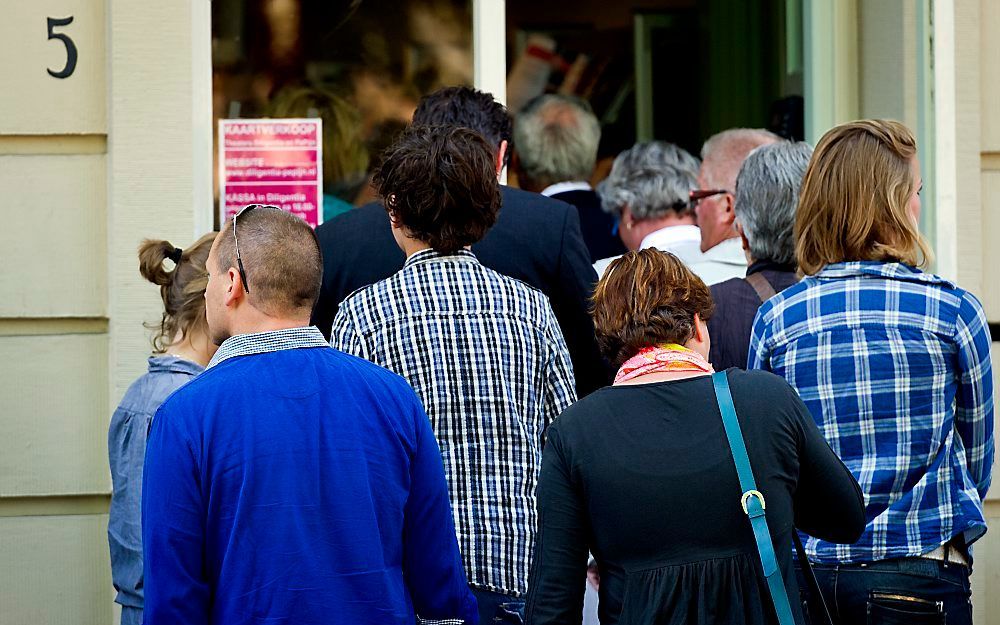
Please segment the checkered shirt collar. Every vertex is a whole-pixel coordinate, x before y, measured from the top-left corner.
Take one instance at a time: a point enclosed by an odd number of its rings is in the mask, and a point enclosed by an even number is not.
[[[897,262],[867,261],[853,261],[849,262],[833,263],[825,266],[812,277],[819,279],[838,279],[856,277],[879,277],[905,281],[944,285],[955,288],[953,284],[947,280],[931,273],[927,273],[905,264]]]
[[[419,264],[434,260],[460,260],[469,261],[467,260],[478,261],[475,255],[471,250],[465,249],[460,249],[452,254],[443,254],[433,249],[428,248],[411,254],[406,260],[404,266],[408,267],[412,265]]]
[[[330,347],[320,331],[314,326],[307,326],[273,331],[235,335],[225,340],[209,363],[208,368],[213,367],[228,359],[241,356],[260,354],[292,349],[319,347]]]

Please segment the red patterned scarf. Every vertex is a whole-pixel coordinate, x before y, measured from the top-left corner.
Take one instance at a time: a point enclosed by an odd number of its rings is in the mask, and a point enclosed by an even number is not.
[[[712,365],[699,353],[678,344],[663,344],[644,348],[634,356],[623,363],[615,378],[615,383],[621,383],[649,373],[674,372],[699,372],[714,373]]]

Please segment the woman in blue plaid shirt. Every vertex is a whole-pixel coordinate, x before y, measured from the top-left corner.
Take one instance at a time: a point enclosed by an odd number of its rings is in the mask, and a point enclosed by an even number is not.
[[[828,441],[860,483],[865,496],[867,526],[859,542],[847,547],[808,537],[806,548],[836,623],[882,623],[905,617],[910,623],[972,623],[969,577],[972,561],[971,544],[986,531],[982,502],[989,486],[993,452],[993,396],[988,325],[979,300],[947,280],[920,270],[931,255],[918,231],[921,181],[913,133],[897,122],[868,120],[844,124],[829,131],[819,142],[803,182],[796,226],[797,258],[805,279],[767,301],[759,310],[753,328],[748,366],[780,374],[798,391]]]

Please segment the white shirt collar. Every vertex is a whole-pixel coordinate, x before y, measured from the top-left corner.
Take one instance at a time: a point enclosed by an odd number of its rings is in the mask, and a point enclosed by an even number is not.
[[[640,242],[640,249],[645,249],[654,247],[660,249],[669,249],[670,247],[679,243],[685,243],[696,241],[700,242],[701,238],[700,227],[693,225],[678,225],[676,226],[669,226],[650,233]]]
[[[704,259],[711,261],[718,262],[740,266],[747,266],[746,256],[742,247],[742,240],[738,237],[733,237],[728,239],[704,252]]]
[[[555,195],[572,191],[589,191],[593,189],[587,181],[567,181],[565,182],[560,182],[549,186],[541,191],[541,195],[549,197]]]

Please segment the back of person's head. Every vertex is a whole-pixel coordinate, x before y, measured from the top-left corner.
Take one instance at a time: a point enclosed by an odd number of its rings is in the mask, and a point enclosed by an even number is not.
[[[460,126],[412,125],[385,154],[373,182],[393,221],[409,231],[410,236],[429,245],[440,253],[449,254],[479,241],[495,223],[501,202],[500,188],[497,180],[492,146],[476,131]]]
[[[322,260],[319,244],[311,227],[300,217],[273,207],[260,207],[243,212],[236,221],[240,256],[244,270],[248,301],[255,308],[275,318],[309,314],[319,294],[322,274]],[[223,273],[238,267],[232,220],[228,220],[218,238],[216,253],[217,270]]]
[[[922,266],[930,260],[930,250],[919,233],[917,223],[907,208],[911,197],[917,191],[911,163],[917,154],[916,142],[911,131],[900,122],[884,120],[861,120],[840,125],[827,132],[819,142],[803,180],[795,227],[797,260],[804,274],[814,274],[827,264],[840,262],[873,260],[904,263],[914,266]]]
[[[605,211],[618,214],[627,206],[636,220],[655,218],[671,214],[681,217],[693,215],[689,203],[690,190],[697,188],[698,160],[686,151],[674,144],[660,141],[653,141],[637,144],[616,157],[609,176],[599,185],[598,190]]]
[[[701,151],[703,184],[707,188],[723,190],[733,192],[740,167],[747,156],[755,149],[761,146],[782,141],[781,137],[765,129],[733,128],[718,133],[709,138],[704,144]]]
[[[735,209],[736,217],[748,242],[751,255],[754,260],[766,260],[786,265],[795,263],[795,242],[794,233],[795,217],[801,183],[813,151],[809,144],[802,142],[781,142],[760,147],[752,152],[744,161],[737,179],[735,194]]]
[[[280,90],[269,103],[268,116],[276,118],[322,118],[323,178],[325,191],[350,201],[362,184],[366,183],[369,159],[369,154],[361,134],[361,116],[357,109],[346,100],[326,90],[303,86],[292,86]]]
[[[695,335],[695,313],[704,323],[711,317],[714,307],[710,292],[705,283],[674,255],[654,248],[648,248],[626,254],[612,262],[596,287],[593,299],[593,313],[597,340],[602,354],[617,367],[644,348],[667,343],[684,344]]]
[[[527,104],[518,115],[514,127],[514,140],[517,145],[520,171],[530,185],[541,188],[560,182],[589,180],[595,166],[601,133],[600,123],[587,102],[576,97],[552,94],[538,97]]]
[[[413,125],[459,126],[475,130],[489,142],[493,155],[497,153],[503,140],[507,142],[508,148],[505,157],[505,164],[513,148],[513,127],[511,118],[504,106],[495,100],[491,94],[482,92],[470,87],[460,86],[444,88],[424,96],[418,104],[413,116]]]
[[[383,154],[392,146],[407,127],[407,123],[394,119],[387,119],[376,124],[372,129],[365,143],[369,156],[368,175],[373,174],[380,166]]]
[[[155,353],[165,353],[168,346],[176,340],[197,331],[207,334],[204,293],[208,282],[206,262],[217,233],[213,232],[203,236],[183,251],[166,240],[144,240],[138,248],[139,271],[145,279],[159,286],[164,309],[160,323],[146,326],[155,331],[152,341]],[[164,264],[169,259],[173,268],[169,269]]]

